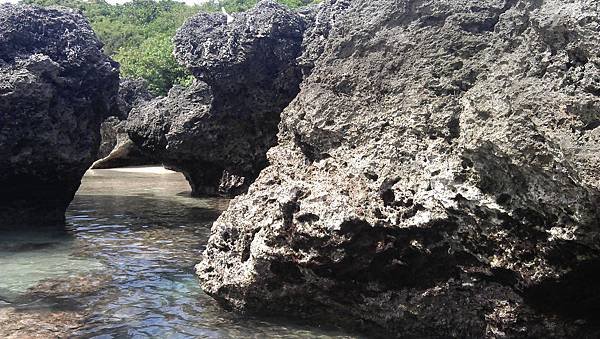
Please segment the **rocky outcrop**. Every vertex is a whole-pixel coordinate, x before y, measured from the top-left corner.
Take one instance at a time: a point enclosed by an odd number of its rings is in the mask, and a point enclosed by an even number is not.
[[[121,121],[115,117],[111,117],[103,122],[101,128],[101,132],[103,140],[103,144],[107,149],[112,145],[107,155],[94,162],[90,169],[105,169],[132,166],[140,166],[147,165],[157,164],[161,163],[151,155],[141,150],[129,137],[127,129],[127,120]]]
[[[268,152],[270,163],[245,195],[236,198],[213,226],[211,238],[197,271],[204,289],[227,307],[247,312],[277,314],[358,328],[386,337],[597,337],[600,257],[600,58],[600,10],[596,1],[537,1],[331,0],[321,5],[312,28],[307,32],[302,61],[308,73],[299,94],[282,115],[278,145]]]
[[[124,78],[120,80],[118,100],[117,98],[119,112],[117,116],[120,120],[126,120],[129,116],[129,114],[133,108],[153,99],[154,97],[148,88],[148,84],[146,80],[138,78]]]
[[[151,100],[153,96],[148,89],[147,82],[142,79],[131,79],[127,78],[120,81],[119,94],[117,99],[118,107],[118,112],[116,116],[110,117],[103,122],[101,126],[101,144],[98,153],[98,160],[92,165],[92,169],[112,168],[153,164],[157,162],[151,154],[146,154],[135,145],[131,140],[128,135],[126,127],[129,114],[134,107],[139,106]]]
[[[117,129],[121,121],[116,116],[112,116],[103,121],[100,129],[101,141],[100,146],[98,152],[97,158],[102,159],[106,157],[110,154],[117,144],[117,137],[118,133]]]
[[[63,222],[65,210],[75,194],[84,173],[94,160],[100,141],[99,131],[101,122],[110,114],[115,105],[118,86],[118,65],[101,52],[101,45],[85,18],[80,14],[64,9],[45,9],[27,6],[16,6],[5,4],[0,7],[0,228],[16,224],[21,225],[50,224]]]
[[[300,55],[305,23],[301,16],[272,1],[262,1],[249,13],[233,14],[233,21],[222,14],[200,14],[189,20],[178,32],[174,39],[176,59],[191,71],[197,80],[190,88],[174,88],[167,97],[157,99],[131,112],[128,129],[131,139],[145,151],[155,155],[169,167],[183,172],[189,181],[194,195],[235,194],[243,192],[267,164],[266,151],[276,143],[276,134],[281,112],[298,93],[301,73],[295,59]]]

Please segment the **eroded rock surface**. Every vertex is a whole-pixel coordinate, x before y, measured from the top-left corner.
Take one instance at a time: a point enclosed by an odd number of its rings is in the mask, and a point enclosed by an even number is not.
[[[119,89],[119,95],[117,100],[118,104],[119,112],[117,116],[120,120],[126,120],[129,116],[129,114],[133,108],[153,99],[154,97],[148,88],[148,84],[146,80],[137,78],[124,78],[120,80]]]
[[[235,199],[213,227],[212,236],[197,271],[204,289],[226,306],[245,312],[279,314],[368,330],[371,335],[407,337],[597,337],[600,257],[599,224],[600,152],[600,10],[598,1],[507,1],[353,0],[324,2],[316,15],[317,21],[307,33],[302,61],[309,75],[296,98],[282,114],[278,145],[269,151],[269,164],[246,194]]]
[[[81,178],[96,156],[100,140],[99,130],[101,122],[109,115],[115,105],[118,88],[118,65],[102,53],[101,44],[85,19],[81,14],[65,9],[44,9],[36,7],[4,4],[0,8],[0,228],[13,224],[24,225],[61,223],[64,219],[64,213],[79,186]]]
[[[224,194],[233,195],[244,191],[267,164],[266,151],[276,143],[277,128],[281,112],[297,94],[302,75],[295,61],[300,54],[305,23],[301,16],[272,1],[262,1],[252,10],[246,13],[233,14],[233,22],[228,22],[224,14],[200,14],[188,21],[178,32],[174,40],[176,59],[191,71],[197,80],[190,88],[174,88],[167,97],[157,99],[144,106],[133,110],[129,120],[129,132],[131,139],[145,151],[155,155],[169,167],[183,172],[192,186],[193,194],[200,195]]]
[[[101,143],[98,152],[97,158],[102,159],[110,154],[117,144],[117,137],[118,133],[117,129],[119,125],[122,121],[115,116],[111,116],[104,121],[101,125],[100,131],[101,139]]]
[[[101,126],[101,144],[98,153],[98,159],[92,166],[93,169],[111,168],[130,166],[146,165],[156,163],[151,154],[146,154],[135,145],[129,137],[126,127],[129,114],[134,107],[139,106],[151,100],[153,96],[148,89],[147,82],[142,79],[133,79],[128,78],[120,80],[119,93],[117,100],[118,108],[118,114],[105,120]]]

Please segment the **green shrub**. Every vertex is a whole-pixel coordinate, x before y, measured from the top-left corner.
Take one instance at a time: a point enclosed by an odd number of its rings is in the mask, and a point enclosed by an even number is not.
[[[111,56],[121,64],[121,72],[122,76],[141,77],[147,80],[150,88],[155,94],[162,95],[166,94],[173,84],[185,85],[191,83],[191,75],[176,62],[172,54],[173,46],[171,40],[177,30],[187,19],[200,11],[213,12],[220,11],[222,5],[228,12],[236,12],[246,10],[254,6],[258,0],[211,0],[199,6],[189,6],[184,3],[171,0],[136,0],[123,4],[112,5],[103,0],[22,0],[22,3],[35,4],[42,6],[62,6],[80,10],[89,20],[94,30],[104,45],[104,50],[106,54]],[[277,0],[281,3],[293,8],[316,2],[318,0]]]

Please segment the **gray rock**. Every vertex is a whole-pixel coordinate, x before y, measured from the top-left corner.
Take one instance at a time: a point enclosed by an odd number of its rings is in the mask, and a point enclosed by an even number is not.
[[[143,150],[158,157],[167,166],[183,172],[189,181],[194,195],[219,194],[231,195],[244,191],[267,164],[266,151],[276,143],[276,134],[281,112],[298,93],[301,73],[295,59],[300,55],[305,23],[301,16],[272,1],[262,1],[252,10],[246,13],[233,14],[234,21],[228,24],[224,14],[200,14],[187,21],[174,38],[176,59],[191,71],[197,80],[189,89],[174,88],[167,97],[157,99],[131,112],[128,128],[131,139]]]
[[[101,137],[101,141],[97,156],[98,159],[102,159],[106,157],[110,154],[117,144],[117,136],[119,133],[117,130],[119,125],[121,124],[121,120],[115,116],[111,116],[104,121],[101,125],[100,131]]]
[[[148,88],[148,84],[146,80],[138,78],[123,78],[120,80],[118,101],[119,113],[117,117],[121,120],[125,120],[128,118],[129,114],[133,108],[153,99],[154,97]]]
[[[102,169],[117,168],[131,166],[141,166],[148,165],[157,164],[161,163],[150,154],[144,152],[130,140],[127,130],[127,120],[121,121],[115,118],[109,118],[102,124],[101,131],[103,138],[103,146],[111,147],[107,144],[111,143],[112,147],[107,155],[93,163],[91,169]]]
[[[65,9],[45,9],[37,7],[3,4],[0,8],[0,228],[12,225],[23,225],[52,224],[64,221],[64,213],[79,186],[81,178],[94,159],[100,142],[99,130],[101,122],[111,114],[115,105],[118,88],[118,65],[101,52],[101,44],[85,19],[81,14]]]
[[[126,121],[130,112],[134,107],[139,106],[151,100],[153,96],[148,89],[147,82],[142,79],[135,79],[125,78],[120,81],[118,100],[118,114],[114,117],[110,117],[103,122],[101,126],[101,143],[96,162],[92,165],[92,169],[115,168],[120,167],[145,165],[157,163],[151,154],[147,154],[143,152],[132,142],[128,135],[126,127]]]
[[[270,164],[245,194],[236,198],[214,225],[207,248],[197,270],[203,289],[224,305],[242,312],[276,314],[365,330],[373,336],[402,337],[598,337],[600,248],[600,127],[600,57],[600,9],[597,1],[462,1],[355,0],[324,2],[315,17],[321,18],[307,32],[302,60],[308,75],[299,94],[282,115],[278,145],[268,152]]]

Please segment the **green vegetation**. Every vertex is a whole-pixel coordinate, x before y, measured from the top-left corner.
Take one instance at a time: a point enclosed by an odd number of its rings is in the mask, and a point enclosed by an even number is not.
[[[104,51],[121,64],[121,74],[125,77],[140,77],[147,80],[151,91],[158,95],[165,95],[174,84],[185,84],[189,83],[190,76],[185,69],[178,64],[172,55],[173,48],[171,38],[186,19],[201,11],[199,6],[187,6],[186,4],[169,0],[154,1],[150,0],[138,0],[120,5],[112,5],[102,0],[91,1],[79,0],[23,0],[24,3],[35,4],[44,6],[57,5],[77,9],[85,14],[101,41],[105,44]]]
[[[259,0],[224,0],[220,1],[216,0],[209,0],[200,6],[201,10],[207,12],[213,12],[220,11],[221,6],[229,12],[237,12],[244,11],[253,7]],[[319,2],[318,0],[276,0],[280,3],[286,5],[291,8],[296,8],[308,5],[309,4]]]
[[[199,6],[189,6],[184,3],[171,0],[136,0],[120,5],[112,5],[103,0],[22,0],[22,3],[50,6],[55,5],[78,9],[87,17],[101,41],[105,44],[104,51],[121,64],[121,74],[125,77],[141,77],[148,81],[151,91],[158,95],[165,95],[174,84],[188,85],[191,81],[191,75],[176,62],[172,54],[173,46],[171,40],[177,30],[187,19],[200,11],[213,12],[220,11],[221,6],[230,12],[243,11],[254,6],[259,0],[211,0]],[[277,0],[281,3],[293,8],[309,4],[319,0]]]

